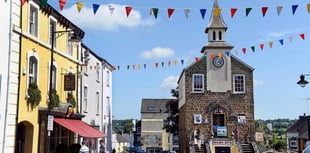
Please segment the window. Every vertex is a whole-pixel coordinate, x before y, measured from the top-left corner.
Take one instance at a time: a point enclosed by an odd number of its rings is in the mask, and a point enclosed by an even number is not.
[[[37,85],[37,69],[38,63],[37,59],[33,56],[32,55],[29,59],[29,70],[28,74],[29,84],[32,83],[36,83]]]
[[[147,109],[147,111],[156,111],[156,107],[154,106],[148,106]]]
[[[213,40],[216,40],[216,33],[217,32],[213,31]]]
[[[238,94],[239,93],[245,93],[245,75],[239,74],[234,74],[233,77],[233,92]]]
[[[52,67],[52,89],[56,89],[56,80],[57,74],[57,70],[54,64]]]
[[[202,122],[202,115],[200,114],[194,114],[194,124],[201,124]]]
[[[73,56],[73,52],[74,42],[69,41],[73,34],[72,33],[68,33],[68,40],[67,38],[68,42],[67,44],[68,44],[67,54],[71,56]]]
[[[52,45],[52,41],[53,41],[53,47],[56,47],[56,36],[54,35],[54,39],[53,37],[54,32],[55,34],[56,29],[56,21],[52,19],[50,19],[49,28],[49,41],[50,45]],[[53,38],[54,40],[52,40]]]
[[[99,92],[97,90],[96,95],[96,101],[97,105],[96,103],[97,107],[97,110],[96,108],[97,114],[99,114],[99,112],[100,108],[99,110],[100,106],[99,104],[100,104]]]
[[[204,75],[202,74],[193,74],[192,81],[192,89],[194,93],[200,93],[204,92]]]
[[[83,97],[83,111],[86,112],[87,112],[87,108],[88,98],[88,87],[86,86],[84,86],[84,89],[83,94],[84,92]]]
[[[223,32],[219,31],[219,40],[222,40],[222,33]]]
[[[110,76],[109,71],[105,71],[107,72],[106,75],[106,82],[107,86],[109,86],[110,78]]]
[[[96,66],[96,76],[98,82],[100,79],[99,67],[99,63],[97,63]]]
[[[34,6],[35,5],[30,5],[29,16],[29,33],[34,36],[38,36],[38,7]]]

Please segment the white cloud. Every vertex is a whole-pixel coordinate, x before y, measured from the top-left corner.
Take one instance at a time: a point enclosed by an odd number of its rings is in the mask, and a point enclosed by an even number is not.
[[[150,19],[142,19],[141,13],[139,11],[132,9],[132,10],[128,18],[127,18],[125,9],[125,5],[110,4],[108,5],[102,5],[101,4],[95,15],[92,8],[84,6],[79,13],[76,6],[72,5],[70,8],[64,9],[64,10],[60,12],[74,23],[82,27],[98,30],[102,30],[107,31],[112,30],[116,30],[121,27],[130,27],[147,26],[151,26],[155,24],[154,20]],[[109,9],[109,5],[115,8],[112,15],[111,14]]]
[[[177,86],[178,76],[169,76],[167,77],[163,80],[163,81],[160,86],[161,88],[170,89],[175,89]]]
[[[254,78],[254,85],[260,85],[264,84],[264,81],[262,80],[255,80]]]
[[[150,50],[146,50],[141,53],[140,57],[144,59],[151,59],[168,58],[173,57],[175,55],[175,51],[173,49],[169,48],[167,48],[155,47]]]

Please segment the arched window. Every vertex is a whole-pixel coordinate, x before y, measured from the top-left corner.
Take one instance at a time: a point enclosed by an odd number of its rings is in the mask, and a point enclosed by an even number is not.
[[[219,33],[219,40],[222,40],[222,31],[217,32]]]
[[[29,71],[28,75],[29,74],[28,76],[29,84],[32,83],[37,83],[37,75],[38,65],[38,61],[35,56],[31,56],[29,59]]]
[[[54,64],[52,67],[52,89],[56,89],[56,80],[57,74],[57,70]]]
[[[217,32],[213,31],[213,40],[216,40],[216,33]]]

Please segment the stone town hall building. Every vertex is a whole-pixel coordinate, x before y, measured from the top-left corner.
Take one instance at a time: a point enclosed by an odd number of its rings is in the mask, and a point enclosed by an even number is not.
[[[198,152],[223,152],[227,153],[234,152],[241,152],[249,147],[243,147],[245,144],[250,145],[250,150],[255,151],[250,144],[255,141],[254,138],[255,129],[254,122],[254,108],[253,85],[253,68],[232,55],[228,55],[233,46],[225,41],[225,37],[227,26],[223,20],[217,0],[214,0],[213,9],[209,23],[205,30],[208,35],[208,43],[202,47],[201,52],[203,55],[197,62],[185,68],[182,72],[178,81],[179,93],[179,141],[180,153],[188,153],[193,151]]]

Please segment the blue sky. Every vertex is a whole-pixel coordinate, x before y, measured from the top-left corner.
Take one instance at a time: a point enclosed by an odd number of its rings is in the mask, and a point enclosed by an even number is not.
[[[115,66],[120,66],[119,70],[113,71],[113,113],[114,119],[140,119],[141,98],[171,98],[170,89],[177,87],[177,80],[183,68],[195,61],[195,57],[201,57],[200,49],[207,43],[207,35],[204,31],[209,21],[213,0],[108,0],[104,1],[100,0],[67,0],[67,3],[61,13],[85,31],[84,43],[95,52]],[[296,84],[301,73],[310,73],[310,15],[307,11],[307,5],[310,1],[304,0],[296,0],[292,1],[286,0],[253,0],[249,1],[231,0],[218,0],[224,20],[228,26],[226,34],[226,41],[231,43],[234,47],[231,53],[255,69],[254,74],[254,89],[255,119],[269,119],[286,118],[295,119],[304,113],[310,114],[307,103],[310,96],[310,86],[302,88]],[[157,19],[149,14],[150,8],[159,8]],[[125,6],[133,7],[130,16],[126,18]],[[175,8],[172,18],[168,19],[167,8]],[[81,12],[77,12],[76,2],[84,2]],[[59,10],[58,1],[48,1],[53,7]],[[238,8],[235,16],[231,19],[230,8]],[[188,19],[185,18],[184,8],[189,8],[191,12]],[[101,5],[94,16],[92,4]],[[203,20],[199,9],[208,9]],[[268,6],[265,17],[263,17],[261,7]],[[277,6],[283,6],[281,14],[277,16]],[[112,16],[109,10],[109,5],[115,8]],[[294,15],[292,11],[292,5],[298,5]],[[253,8],[246,18],[246,8]],[[166,62],[163,68],[160,63],[157,69],[155,63]],[[300,38],[301,33],[305,33],[305,41]],[[264,44],[264,49],[260,51],[259,44]],[[246,55],[242,51],[242,47],[247,49]],[[267,43],[273,42],[272,49]],[[251,46],[255,46],[255,51],[251,51]],[[177,65],[172,64],[174,60],[178,61]],[[168,60],[172,62],[171,66],[167,65]],[[283,45],[278,42],[283,38]],[[136,65],[134,71],[131,65]],[[136,67],[141,64],[140,70]],[[127,71],[127,65],[131,66]],[[183,58],[184,64],[180,63]],[[143,64],[147,65],[145,70]],[[305,78],[310,80],[310,76]]]

